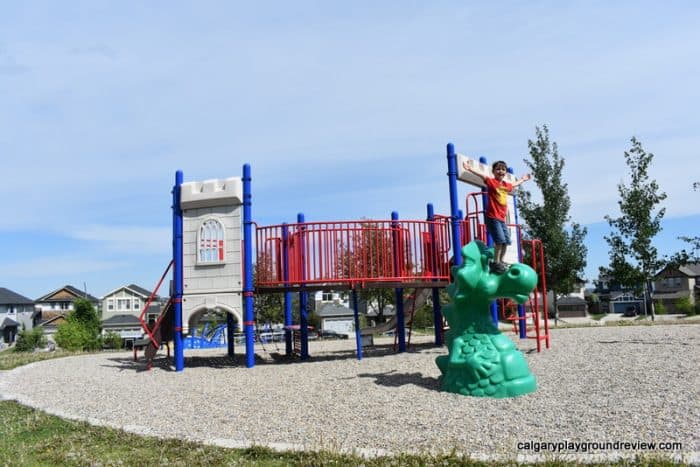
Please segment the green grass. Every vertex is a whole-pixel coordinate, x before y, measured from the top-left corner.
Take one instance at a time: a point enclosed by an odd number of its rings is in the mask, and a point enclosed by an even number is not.
[[[60,350],[49,352],[17,352],[12,348],[8,348],[0,352],[0,370],[8,370],[35,362],[56,358],[60,358],[68,356],[79,355],[83,355],[83,352],[72,352]]]
[[[504,465],[516,465],[516,462],[502,463],[485,463],[472,460],[453,454],[436,456],[430,455],[411,455],[387,456],[369,459],[354,455],[347,455],[328,452],[278,452],[262,447],[254,447],[247,449],[228,449],[175,439],[161,439],[130,434],[119,430],[92,426],[86,423],[65,420],[20,405],[10,401],[0,401],[0,465],[38,466],[43,465],[89,466],[134,465],[201,466],[239,465],[282,466],[296,465],[313,466],[453,466]],[[613,465],[627,466],[638,465],[667,466],[680,464],[657,458],[648,457],[619,462]],[[576,464],[553,460],[538,465],[561,466]]]

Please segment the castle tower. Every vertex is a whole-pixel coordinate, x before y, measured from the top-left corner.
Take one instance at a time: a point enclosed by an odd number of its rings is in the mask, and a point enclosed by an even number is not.
[[[183,293],[182,302],[183,332],[188,334],[190,320],[195,313],[206,310],[220,309],[234,315],[239,324],[243,322],[242,296],[242,241],[241,224],[243,195],[241,178],[236,177],[223,179],[207,180],[200,182],[190,182],[181,184],[181,199],[180,203],[183,219]]]

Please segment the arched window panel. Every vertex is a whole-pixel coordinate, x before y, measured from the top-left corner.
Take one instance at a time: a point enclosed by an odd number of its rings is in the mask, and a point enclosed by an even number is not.
[[[203,264],[210,264],[223,263],[225,259],[225,233],[223,224],[216,219],[207,219],[200,226],[198,238],[198,263]]]

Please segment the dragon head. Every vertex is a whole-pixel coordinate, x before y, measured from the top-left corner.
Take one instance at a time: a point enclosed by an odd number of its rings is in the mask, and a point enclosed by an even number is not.
[[[489,261],[494,255],[493,249],[485,246],[483,242],[476,240],[464,246],[461,251],[463,261],[463,265],[453,267],[454,282],[448,287],[448,292],[453,300],[457,303],[465,301],[487,310],[487,305],[497,298],[510,298],[521,304],[525,302],[536,285],[538,280],[537,275],[533,269],[526,265],[519,263],[512,265],[505,273],[496,274],[489,271]]]

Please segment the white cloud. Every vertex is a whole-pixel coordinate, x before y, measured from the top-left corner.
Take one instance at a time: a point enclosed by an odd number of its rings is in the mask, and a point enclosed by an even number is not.
[[[102,248],[109,252],[129,253],[130,255],[149,254],[162,254],[166,255],[172,251],[172,230],[166,228],[134,226],[90,225],[79,227],[67,232],[67,235],[78,240],[97,243]]]
[[[40,256],[7,262],[3,262],[3,268],[0,274],[0,280],[6,283],[10,283],[16,279],[33,278],[41,279],[47,277],[67,277],[77,275],[83,275],[100,272],[106,272],[124,267],[127,262],[120,260],[112,260],[83,258],[70,255],[57,255],[53,256]]]

